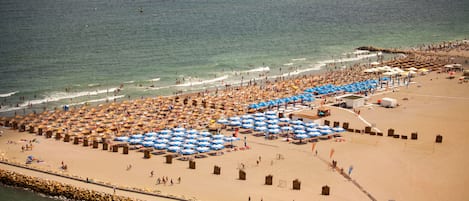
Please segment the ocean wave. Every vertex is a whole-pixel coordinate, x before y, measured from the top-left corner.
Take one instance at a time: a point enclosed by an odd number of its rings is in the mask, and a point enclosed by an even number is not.
[[[348,62],[361,60],[366,58],[375,57],[383,54],[380,52],[376,53],[370,54],[359,55],[355,56],[357,57],[344,58],[336,59],[326,60],[318,62],[319,63],[329,64],[334,63]]]
[[[98,83],[92,83],[87,85],[89,86],[87,87],[91,87],[100,86],[100,84]]]
[[[153,79],[147,80],[151,82],[160,81],[160,78],[155,78]]]
[[[298,58],[294,59],[290,59],[293,61],[304,61],[307,59],[305,58]]]
[[[356,50],[352,53],[356,55],[366,54],[369,54],[371,52],[367,50]]]
[[[57,92],[53,94],[42,99],[38,99],[27,101],[19,105],[22,106],[28,106],[29,104],[33,105],[45,103],[50,102],[60,101],[60,100],[76,98],[86,96],[93,96],[106,93],[115,93],[113,92],[117,90],[117,88],[107,88],[109,89],[104,89],[92,91],[72,92],[71,93],[63,92]]]
[[[287,64],[282,64],[285,66],[291,66],[295,63],[285,63]]]
[[[260,67],[253,69],[245,71],[242,72],[245,72],[249,73],[252,72],[257,72],[270,71],[270,67],[266,66],[264,67]]]
[[[126,81],[122,83],[129,84],[134,83],[136,81],[132,80],[130,81]]]
[[[119,95],[117,96],[109,96],[104,98],[98,99],[96,99],[85,101],[80,102],[76,103],[66,104],[70,106],[79,105],[83,105],[87,103],[92,103],[108,101],[113,101],[115,99],[119,99],[125,97],[125,95]]]
[[[299,69],[292,71],[287,72],[280,75],[269,76],[268,78],[274,79],[280,77],[285,77],[297,75],[311,71],[316,71],[327,65],[324,63],[316,63],[318,64],[314,64],[310,65],[310,68]]]
[[[11,96],[19,92],[20,91],[16,91],[12,92],[3,94],[0,94],[0,98],[10,97]]]
[[[202,80],[193,82],[191,81],[186,83],[174,85],[174,86],[179,87],[185,87],[199,85],[214,83],[220,81],[222,81],[228,78],[229,77],[228,75],[224,75],[224,76],[209,80]]]

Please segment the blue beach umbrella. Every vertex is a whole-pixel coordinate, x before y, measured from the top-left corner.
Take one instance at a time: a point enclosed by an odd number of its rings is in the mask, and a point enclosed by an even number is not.
[[[209,137],[202,137],[197,139],[199,142],[206,142],[212,139]]]
[[[198,145],[200,147],[207,147],[211,145],[209,142],[205,141],[201,142],[199,142]]]
[[[279,134],[280,133],[280,129],[269,129],[268,132],[270,134]]]
[[[195,151],[191,149],[184,149],[180,151],[181,154],[186,155],[190,155],[195,154]]]
[[[181,146],[185,149],[192,149],[196,147],[196,145],[192,144],[184,144]]]
[[[229,126],[235,126],[233,127],[240,126],[241,126],[241,122],[239,121],[230,121],[229,124]]]
[[[181,146],[182,144],[182,142],[178,141],[172,141],[168,143],[170,146]]]
[[[186,139],[184,142],[184,143],[189,144],[196,144],[197,142],[197,140],[193,139]]]
[[[246,129],[250,129],[254,128],[254,125],[252,124],[244,124],[243,123],[242,128]]]
[[[144,137],[143,140],[146,141],[153,141],[157,139],[156,137]]]
[[[302,125],[295,125],[293,126],[294,130],[305,130],[305,127]]]
[[[172,137],[184,137],[186,134],[183,132],[174,132],[172,135]]]
[[[150,141],[146,141],[142,142],[142,145],[145,147],[152,147],[154,144],[154,142]]]
[[[142,140],[140,139],[130,139],[129,142],[131,145],[141,144],[142,142]]]
[[[256,117],[253,119],[257,122],[265,121],[266,119],[267,118],[263,116],[261,117]]]
[[[253,115],[247,114],[245,115],[243,115],[242,118],[244,120],[248,119],[252,119],[255,117]]]
[[[134,139],[142,139],[143,137],[143,135],[139,134],[134,134],[136,135],[131,135],[131,137],[129,138]]]
[[[259,127],[260,126],[266,126],[267,123],[262,121],[256,121],[258,122],[254,122],[254,125]]]
[[[214,144],[209,147],[213,150],[220,150],[224,148],[224,145],[220,144]]]
[[[307,127],[306,130],[308,132],[319,132],[319,129],[315,128],[313,128]]]
[[[325,129],[321,129],[319,132],[323,135],[327,135],[333,133],[331,130]]]
[[[267,127],[263,126],[258,126],[260,127],[255,127],[254,130],[257,131],[261,131],[262,132],[267,130]]]
[[[158,139],[154,141],[157,143],[160,144],[166,144],[170,141],[167,139]]]
[[[290,118],[287,118],[283,117],[285,118],[280,118],[279,121],[282,122],[286,122],[286,123],[290,122]]]
[[[304,123],[305,122],[298,120],[294,120],[296,121],[291,121],[290,124],[299,125],[303,125]]]
[[[232,117],[227,118],[231,121],[240,121],[241,120],[240,117],[236,116]]]
[[[211,133],[207,131],[202,131],[202,133],[201,131],[199,135],[204,137],[211,136]]]
[[[219,134],[215,135],[212,135],[212,138],[215,139],[222,139],[226,136]]]
[[[173,131],[176,132],[185,132],[186,129],[181,127],[176,127],[178,128],[174,128]]]
[[[340,127],[335,127],[331,129],[335,132],[343,132],[346,130],[344,128]]]
[[[278,129],[281,127],[279,125],[275,124],[270,124],[266,127],[269,129]]]
[[[294,130],[294,133],[297,134],[306,134],[306,131],[302,130]]]
[[[127,142],[129,139],[129,137],[123,136],[122,137],[118,137],[114,138],[114,141]]]
[[[269,120],[278,120],[278,116],[276,115],[266,115],[265,117]]]
[[[210,149],[207,147],[197,147],[196,150],[197,152],[202,153],[208,152]]]
[[[252,115],[255,117],[263,117],[266,115],[263,113],[256,113]]]
[[[252,119],[243,119],[242,122],[244,124],[250,124],[254,123],[254,120]]]
[[[304,134],[299,134],[295,135],[295,138],[299,139],[303,139],[308,138],[308,135]]]
[[[304,127],[305,126],[309,128],[313,128],[318,126],[318,124],[316,123],[305,123]]]
[[[171,137],[171,135],[167,134],[161,134],[163,135],[159,135],[158,138],[162,139],[166,139]]]
[[[278,114],[274,111],[268,111],[264,113],[267,115],[276,115]]]
[[[215,139],[217,140],[212,140],[211,143],[214,144],[223,144],[226,142],[222,139]]]
[[[281,130],[285,132],[286,131],[293,131],[294,129],[290,126],[285,126],[281,127]]]
[[[219,119],[218,121],[217,119],[217,123],[222,124],[227,124],[230,122],[226,119]]]
[[[173,141],[177,141],[180,142],[184,140],[184,138],[182,137],[174,137],[169,140]]]
[[[316,131],[315,132],[311,132],[307,133],[308,136],[313,137],[317,137],[321,135],[321,133]]]
[[[224,140],[226,142],[228,142],[239,141],[240,139],[236,137],[228,136],[229,137],[225,137]]]
[[[154,144],[153,146],[155,149],[162,150],[167,148],[167,145],[165,144]]]
[[[195,134],[195,135],[199,133],[197,130],[193,129],[189,130],[185,133],[193,135]]]
[[[181,147],[177,146],[171,146],[167,148],[168,151],[173,152],[179,152],[181,149]]]
[[[272,119],[265,122],[268,124],[278,124],[279,121],[277,120]]]
[[[195,134],[189,134],[185,136],[187,139],[194,139],[199,137],[199,135]]]
[[[170,130],[167,129],[159,131],[159,134],[170,134],[173,132]]]
[[[145,132],[144,137],[156,137],[157,135],[157,133],[153,132],[148,132],[150,133],[146,133]]]

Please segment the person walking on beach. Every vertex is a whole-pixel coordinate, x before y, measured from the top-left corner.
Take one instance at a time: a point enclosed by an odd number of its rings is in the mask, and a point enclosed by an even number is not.
[[[154,176],[154,172],[153,169],[150,173],[150,177],[153,177]]]
[[[178,184],[182,183],[181,182],[181,177],[178,177]]]
[[[354,165],[351,165],[348,170],[348,172],[349,176],[350,176],[354,167],[352,166]]]

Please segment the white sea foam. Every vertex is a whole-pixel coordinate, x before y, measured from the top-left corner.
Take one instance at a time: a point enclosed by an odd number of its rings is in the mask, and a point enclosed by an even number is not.
[[[295,63],[285,63],[287,64],[282,64],[285,66],[291,66]]]
[[[16,91],[12,92],[3,94],[0,94],[1,99],[2,98],[9,97],[19,92],[20,91]]]
[[[40,104],[48,102],[53,102],[62,100],[66,99],[70,99],[79,97],[88,96],[93,96],[106,93],[113,93],[118,88],[111,88],[107,89],[104,89],[92,91],[72,92],[71,93],[63,92],[57,92],[45,97],[46,98],[41,99],[37,99],[28,101],[24,103],[20,104],[20,106],[28,106],[29,104],[33,105]]]
[[[221,81],[226,79],[230,76],[226,75],[224,75],[224,76],[209,80],[203,80],[192,82],[192,81],[181,84],[175,85],[173,86],[180,87],[186,87],[190,86],[201,85],[213,83]]]
[[[147,80],[151,82],[159,81],[161,79],[159,78],[155,78],[153,79]]]
[[[304,61],[307,59],[305,58],[298,58],[294,59],[290,59],[293,61]]]
[[[242,72],[245,72],[249,73],[254,72],[259,72],[270,71],[270,67],[266,66],[264,67],[260,67],[253,69],[245,71]]]
[[[322,61],[320,63],[328,64],[333,63],[335,63],[348,62],[361,60],[366,58],[375,57],[378,55],[382,55],[382,53],[380,52],[376,53],[375,55],[375,53],[371,54],[358,55],[355,57],[346,58],[334,59]]]
[[[98,83],[92,83],[87,85],[89,86],[87,87],[91,87],[100,86],[100,84]]]
[[[68,104],[69,106],[78,105],[82,105],[88,103],[92,103],[108,101],[113,101],[115,99],[119,99],[125,97],[125,95],[120,95],[116,96],[110,96],[103,98],[99,99],[95,99],[86,101],[84,101],[77,103]]]
[[[132,80],[130,81],[126,81],[122,83],[129,84],[134,83],[136,81]]]
[[[318,63],[310,65],[310,68],[300,69],[299,69],[292,71],[284,73],[280,75],[269,76],[268,78],[272,78],[285,77],[297,75],[311,71],[315,71],[319,70],[327,64],[320,62],[322,63]]]
[[[353,54],[358,55],[364,54],[368,54],[371,52],[367,50],[357,50],[353,52]]]

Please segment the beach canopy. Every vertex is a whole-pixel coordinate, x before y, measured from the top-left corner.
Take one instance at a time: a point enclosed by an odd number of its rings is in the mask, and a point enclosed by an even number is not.
[[[207,147],[197,147],[196,150],[197,152],[202,153],[208,152],[210,149]]]
[[[203,141],[205,142],[199,142],[198,145],[200,147],[207,147],[211,145],[209,142]]]
[[[162,150],[167,148],[167,145],[165,144],[154,144],[153,146],[155,149]]]
[[[211,144],[223,144],[225,141],[222,139],[218,139],[210,141],[213,143]]]
[[[142,145],[145,147],[152,147],[154,144],[154,142],[150,141],[146,141],[142,142]]]
[[[295,138],[299,139],[303,139],[308,138],[308,135],[304,134],[299,134],[295,135]]]
[[[170,148],[169,146],[167,150],[171,152],[179,152],[181,149],[181,147],[177,146],[170,146]]]
[[[209,147],[213,150],[220,150],[224,148],[224,145],[220,144],[214,144]]]
[[[191,149],[184,149],[180,151],[181,154],[186,155],[190,155],[195,154],[195,151]]]
[[[204,137],[211,136],[211,133],[207,131],[203,131],[199,133],[199,135]]]
[[[161,144],[165,144],[169,142],[169,140],[167,139],[159,139],[155,140],[155,142]]]
[[[184,142],[184,143],[189,144],[196,144],[197,142],[197,140],[193,139],[186,139]]]

